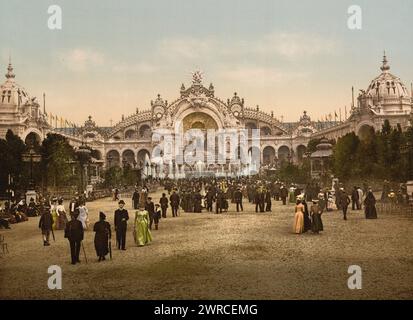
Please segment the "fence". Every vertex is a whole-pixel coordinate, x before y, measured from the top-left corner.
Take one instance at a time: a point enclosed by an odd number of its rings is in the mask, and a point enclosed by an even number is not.
[[[378,201],[376,204],[376,208],[379,213],[383,213],[390,214],[398,212],[407,212],[411,215],[413,215],[413,200],[411,200],[407,203],[399,203],[395,201],[390,201],[386,202]]]

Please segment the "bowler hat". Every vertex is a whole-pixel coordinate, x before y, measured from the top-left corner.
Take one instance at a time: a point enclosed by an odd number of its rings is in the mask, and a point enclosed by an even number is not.
[[[125,204],[124,200],[121,200],[117,203],[120,204]]]

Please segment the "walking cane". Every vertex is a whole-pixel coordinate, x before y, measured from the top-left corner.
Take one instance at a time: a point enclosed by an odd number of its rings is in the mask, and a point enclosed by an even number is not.
[[[81,245],[85,258],[86,264],[88,263],[86,253],[84,247],[83,242],[82,240]]]
[[[110,258],[112,261],[112,249],[111,242],[111,238],[109,238],[109,250]]]
[[[53,226],[51,229],[52,237],[55,243],[55,240],[56,242],[55,237],[53,229]]]

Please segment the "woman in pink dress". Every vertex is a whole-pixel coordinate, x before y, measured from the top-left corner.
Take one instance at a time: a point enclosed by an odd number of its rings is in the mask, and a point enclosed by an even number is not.
[[[293,232],[297,234],[299,234],[303,232],[304,228],[304,206],[301,201],[302,200],[297,200],[295,210],[294,223],[293,228]]]

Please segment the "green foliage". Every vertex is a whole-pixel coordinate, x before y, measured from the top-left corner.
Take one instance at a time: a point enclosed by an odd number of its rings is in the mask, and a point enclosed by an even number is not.
[[[46,184],[55,186],[67,185],[72,179],[72,166],[75,159],[75,153],[73,147],[68,142],[66,138],[58,134],[48,134],[42,143],[41,148],[42,159],[41,163],[42,173],[45,179]]]
[[[27,182],[27,170],[25,165],[22,159],[22,154],[26,151],[26,147],[24,143],[19,136],[15,135],[11,130],[8,130],[5,139],[0,139],[0,188],[2,192],[8,187],[8,177],[9,173],[13,177],[15,186],[19,187]]]
[[[397,182],[402,182],[407,179],[410,172],[410,166],[409,156],[413,156],[413,150],[409,150],[406,154],[402,154],[401,150],[407,141],[412,141],[413,134],[411,128],[403,133],[400,126],[396,128],[392,128],[387,120],[384,123],[380,132],[368,131],[360,138],[353,133],[349,133],[338,140],[333,150],[333,170],[335,175],[343,181],[347,181],[351,179],[386,179]]]
[[[284,181],[288,183],[292,182],[297,183],[308,183],[311,179],[310,165],[308,160],[305,160],[302,165],[296,165],[292,163],[286,162],[283,163],[277,173],[277,178],[282,181]]]
[[[105,171],[105,175],[104,177],[105,181],[105,185],[108,187],[112,187],[121,185],[123,181],[123,173],[121,168],[116,166],[110,168]]]

